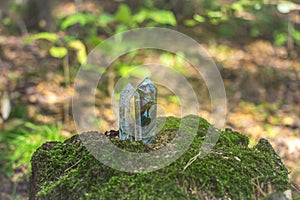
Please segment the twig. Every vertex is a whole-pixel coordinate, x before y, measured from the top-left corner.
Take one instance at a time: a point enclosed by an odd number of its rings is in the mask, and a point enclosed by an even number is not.
[[[65,170],[64,172],[66,172],[73,168],[74,167],[79,164],[79,162],[83,159],[81,159],[74,164]]]
[[[295,182],[291,181],[291,185],[294,190],[299,194],[300,194],[300,186],[298,186]]]
[[[256,186],[257,191],[261,194],[258,194],[258,197],[262,195],[262,196],[266,196],[267,195],[262,189],[259,184],[258,178],[257,180],[256,178],[257,184],[253,181],[254,186]]]
[[[198,158],[201,154],[201,150],[198,154],[191,158],[184,168],[183,171],[184,171]]]

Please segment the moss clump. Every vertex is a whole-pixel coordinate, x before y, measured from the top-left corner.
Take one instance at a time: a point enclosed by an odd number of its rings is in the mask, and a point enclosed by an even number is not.
[[[78,136],[74,136],[63,143],[47,143],[41,146],[34,154],[32,158],[32,175],[30,183],[30,199],[37,199],[211,199],[215,198],[228,199],[254,199],[275,191],[281,192],[289,188],[288,173],[286,169],[270,144],[262,140],[253,148],[248,148],[248,138],[236,132],[229,130],[221,132],[218,142],[214,149],[204,157],[196,159],[185,171],[183,169],[191,158],[197,155],[210,124],[203,119],[195,116],[186,116],[188,122],[184,130],[195,124],[199,124],[197,134],[189,148],[182,156],[169,166],[156,171],[145,173],[130,173],[116,170],[104,165],[97,160],[86,150]],[[164,126],[157,136],[156,144],[146,145],[140,142],[121,141],[117,139],[111,139],[114,144],[129,151],[140,152],[149,152],[162,147],[174,137],[179,126],[180,118],[168,117]],[[97,134],[93,132],[84,134]]]

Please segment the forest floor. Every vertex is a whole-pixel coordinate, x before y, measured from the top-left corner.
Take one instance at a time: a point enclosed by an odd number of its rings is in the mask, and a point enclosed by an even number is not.
[[[214,39],[203,43],[203,47],[208,51],[218,66],[225,85],[227,96],[227,117],[225,126],[244,134],[249,137],[251,146],[256,144],[260,138],[267,138],[278,153],[290,171],[290,179],[300,186],[300,168],[299,164],[300,156],[300,57],[289,58],[286,48],[273,46],[269,41],[257,40],[241,44],[230,41]],[[12,106],[18,106],[28,113],[28,119],[35,122],[44,124],[63,121],[61,134],[68,137],[77,132],[71,114],[71,102],[73,91],[73,82],[69,85],[65,84],[61,60],[51,57],[48,52],[48,44],[44,42],[34,42],[24,47],[25,36],[14,36],[0,35],[0,87],[0,91],[6,90],[2,86],[7,85],[12,97]],[[22,179],[28,166],[21,166],[16,168],[13,176],[8,176],[0,173],[0,199],[9,199],[13,197],[27,200],[28,178]],[[102,119],[103,130],[118,129],[114,124],[117,119],[108,106],[101,106],[97,116]],[[209,119],[209,109],[205,109],[211,102],[204,100],[199,113],[203,118]],[[166,102],[165,113],[176,115],[175,111],[179,106],[173,102]],[[4,127],[14,126],[15,120],[9,118]],[[101,94],[103,104],[110,102],[109,98]],[[188,79],[193,80],[193,73]],[[195,83],[195,87],[200,86]]]
[[[299,92],[300,64],[298,60],[291,60],[286,58],[287,54],[284,48],[276,48],[266,41],[255,41],[239,48],[223,44],[204,44],[205,47],[220,66],[221,72],[227,92],[228,113],[225,125],[250,137],[252,146],[261,138],[268,138],[291,172],[290,177],[300,186],[300,170],[299,166],[300,154],[300,110],[299,106],[300,98]],[[63,75],[59,73],[61,65],[59,60],[50,57],[47,53],[38,50],[35,45],[23,46],[24,37],[7,37],[1,36],[1,58],[0,83],[9,82],[10,91],[21,94],[19,98],[12,100],[13,105],[19,104],[28,110],[29,118],[37,122],[46,123],[64,120],[62,134],[68,137],[77,131],[68,113],[69,119],[65,121],[64,104],[70,106],[72,93],[72,84],[68,87],[63,86]],[[22,170],[18,169],[12,179],[2,174],[1,181],[1,200],[13,193],[26,200],[27,181],[18,182],[17,176],[22,176]],[[106,130],[113,129],[111,122],[115,120],[109,108],[102,108],[98,115],[104,120],[103,125]],[[176,106],[169,102],[165,112],[171,114]],[[203,109],[199,114],[205,118],[209,117],[208,111]],[[14,78],[8,79],[12,74]]]

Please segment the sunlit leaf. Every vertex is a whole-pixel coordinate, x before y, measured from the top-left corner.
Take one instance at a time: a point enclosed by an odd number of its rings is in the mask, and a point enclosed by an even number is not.
[[[219,19],[213,18],[211,20],[210,18],[210,23],[213,25],[218,25],[221,21]]]
[[[236,2],[231,5],[231,9],[236,10],[234,11],[239,11],[243,10],[243,7],[241,3],[240,2],[239,0],[238,2]]]
[[[82,64],[86,62],[87,57],[86,48],[84,44],[79,40],[74,40],[72,41],[68,44],[70,48],[74,49],[75,51],[76,49],[77,55],[77,59],[80,64]]]
[[[136,78],[150,77],[151,75],[151,70],[150,72],[149,68],[140,66],[130,66],[122,65],[119,69],[119,74],[123,77],[127,78],[131,76],[138,77]]]
[[[256,10],[260,10],[262,7],[262,5],[258,3],[256,3],[254,7]]]
[[[48,40],[49,41],[54,43],[55,42],[59,41],[59,38],[57,34],[53,33],[45,32],[40,32],[42,33],[35,34],[28,37],[24,40],[24,44],[26,45],[32,42],[33,41],[40,39]]]
[[[62,47],[52,46],[49,51],[51,56],[57,58],[62,58],[66,56],[68,51],[65,47]]]
[[[115,15],[115,18],[119,21],[125,23],[129,23],[131,19],[131,11],[129,7],[125,4],[120,4],[117,11]]]
[[[87,56],[85,51],[78,51],[77,54],[77,59],[80,64],[82,64],[86,62]]]
[[[211,18],[219,18],[223,17],[223,13],[220,11],[208,11],[207,15]]]
[[[110,23],[114,21],[115,21],[115,17],[114,16],[107,13],[104,13],[100,15],[98,21],[99,19],[99,23],[103,26],[105,26]]]
[[[285,13],[289,13],[291,11],[296,9],[296,5],[294,3],[286,1],[279,3],[277,6],[278,11],[285,14]]]
[[[196,14],[193,16],[193,18],[194,20],[201,23],[204,22],[205,22],[205,18],[200,15]]]
[[[180,101],[178,97],[174,95],[171,96],[170,97],[169,95],[168,100],[173,103],[180,104]]]
[[[300,32],[296,30],[293,30],[292,34],[294,39],[295,39],[296,43],[299,44],[300,44]]]
[[[177,24],[177,23],[176,19],[174,15],[171,11],[161,10],[153,10],[152,12],[152,9],[149,13],[148,19],[149,18],[156,22],[160,24],[166,24],[173,25],[173,26]]]
[[[171,11],[163,10],[154,10],[142,9],[142,10],[132,16],[132,21],[133,21],[139,24],[144,22],[147,20],[151,20],[157,23],[158,24],[167,25],[176,25],[177,23],[176,19],[174,15]]]
[[[119,74],[123,77],[127,76],[127,72],[128,73],[136,67],[138,66],[129,66],[123,65],[121,66],[120,66],[119,70]]]
[[[196,21],[192,19],[189,19],[184,21],[184,25],[189,26],[194,26],[198,23]]]
[[[160,57],[160,61],[162,64],[162,65],[166,66],[171,67],[173,66],[175,62],[173,54],[169,53],[162,53]]]
[[[87,24],[92,23],[96,21],[96,17],[93,15],[89,13],[77,13],[69,16],[62,22],[61,27],[62,30],[65,30],[71,26],[76,25],[74,24],[79,24],[81,26],[85,26]]]
[[[143,9],[141,10],[132,17],[133,21],[138,22],[136,23],[141,23],[145,21],[147,17],[148,13],[147,10]]]
[[[287,39],[287,34],[285,33],[279,32],[281,33],[275,33],[274,36],[274,42],[275,46],[280,46],[284,45],[287,41],[288,37]]]
[[[85,50],[85,45],[79,40],[74,40],[68,43],[69,47],[72,47],[70,48],[74,49],[78,51]]]

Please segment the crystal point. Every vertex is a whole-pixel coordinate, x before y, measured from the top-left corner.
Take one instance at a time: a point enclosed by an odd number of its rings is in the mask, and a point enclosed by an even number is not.
[[[119,123],[120,127],[119,134],[120,139],[127,139],[142,140],[144,144],[152,143],[155,137],[156,133],[156,121],[157,99],[157,89],[153,82],[149,78],[145,78],[143,82],[138,86],[137,90],[129,83],[124,89],[121,93],[120,98],[120,118]]]
[[[143,82],[138,86],[137,91],[140,97],[140,111],[141,117],[142,137],[142,141],[145,143],[151,143],[151,142],[154,138],[156,134],[156,121],[157,101],[157,89],[153,82],[148,78],[145,78]]]
[[[140,135],[141,130],[140,126],[136,123],[137,118],[136,120],[137,115],[132,114],[140,111],[135,109],[139,109],[135,106],[136,103],[133,104],[132,101],[136,101],[136,99],[139,99],[139,95],[135,90],[133,86],[129,83],[120,94],[120,109],[119,113],[120,117],[119,124],[119,138],[124,140],[127,139],[131,139],[132,141],[132,135],[136,136]]]

